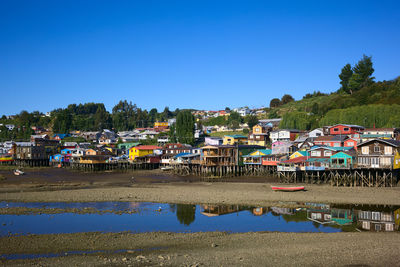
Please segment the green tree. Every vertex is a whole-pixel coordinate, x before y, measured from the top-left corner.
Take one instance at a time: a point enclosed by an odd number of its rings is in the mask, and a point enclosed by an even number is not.
[[[284,96],[283,94],[281,101],[282,105],[287,104],[287,103],[295,101],[293,97],[291,95],[287,94],[285,94]]]
[[[94,125],[96,128],[96,130],[101,130],[106,129],[111,127],[111,119],[109,114],[105,109],[104,105],[98,107],[96,112],[94,116]]]
[[[270,105],[270,108],[274,108],[278,107],[282,104],[279,98],[275,98],[271,99],[270,103],[269,107]]]
[[[349,90],[351,94],[361,89],[362,87],[367,86],[373,83],[374,77],[372,77],[374,70],[372,61],[372,57],[369,57],[363,54],[363,58],[352,68],[353,73],[349,80],[348,84]]]
[[[339,75],[341,87],[341,91],[342,90],[347,93],[350,93],[349,85],[349,81],[352,76],[353,72],[353,71],[350,64],[346,64],[342,69],[340,74]]]
[[[258,118],[256,117],[258,116],[253,115],[250,115],[246,116],[245,120],[251,130],[253,127],[253,126],[257,125],[259,122]]]
[[[235,129],[239,128],[240,124],[242,121],[242,119],[239,113],[234,111],[232,111],[228,119],[228,125],[231,129],[235,130]]]
[[[185,143],[193,145],[195,140],[194,141],[195,120],[190,110],[185,110],[178,113],[176,121],[176,131],[177,141],[181,143]]]

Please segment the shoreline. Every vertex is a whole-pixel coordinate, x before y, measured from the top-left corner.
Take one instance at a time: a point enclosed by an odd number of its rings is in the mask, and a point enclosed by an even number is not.
[[[356,204],[385,205],[400,205],[400,187],[338,187],[325,184],[320,185],[314,184],[290,184],[305,186],[306,191],[290,192],[272,192],[270,185],[280,185],[275,178],[267,177],[244,177],[229,179],[219,182],[204,182],[196,177],[180,177],[157,170],[153,171],[92,173],[73,172],[61,169],[34,170],[23,176],[14,176],[9,172],[1,171],[0,173],[7,179],[0,181],[0,201],[21,202],[97,202],[113,201],[170,203],[185,204],[230,204],[260,206],[269,206],[273,203],[282,202]]]
[[[114,233],[86,232],[69,234],[13,235],[0,237],[0,263],[9,266],[41,265],[50,266],[122,266],[255,266],[276,265],[283,266],[303,265],[308,266],[368,265],[377,266],[397,266],[398,248],[400,244],[400,233],[344,232],[330,234],[322,233],[251,232],[245,233],[206,232],[186,233],[161,232],[133,233],[128,232]],[[254,177],[229,182],[203,182],[191,177],[178,177],[161,172],[93,173],[81,173],[50,169],[30,171],[26,176],[16,177],[0,171],[8,179],[0,181],[0,201],[19,202],[93,202],[114,201],[200,204],[265,206],[278,205],[284,206],[310,202],[343,204],[400,205],[400,188],[333,187],[329,185],[319,185],[305,184],[307,191],[295,192],[272,192],[270,185],[279,185],[272,178]],[[13,255],[23,257],[27,254],[39,257],[30,259],[4,259]],[[21,209],[21,213],[33,211],[35,209]],[[131,176],[135,176],[135,182],[131,181]],[[50,210],[55,213],[63,210]]]

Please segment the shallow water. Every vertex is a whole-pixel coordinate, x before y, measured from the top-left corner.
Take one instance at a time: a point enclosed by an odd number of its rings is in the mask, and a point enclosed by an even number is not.
[[[0,208],[42,208],[41,213],[36,213],[20,215],[0,215],[0,235],[4,236],[12,234],[48,234],[86,232],[119,232],[123,231],[140,232],[166,231],[171,232],[194,232],[215,231],[240,232],[263,231],[298,232],[329,232],[352,231],[386,231],[395,232],[399,230],[400,216],[400,206],[378,206],[364,205],[360,206],[313,203],[286,203],[292,207],[299,206],[295,208],[269,207],[256,207],[233,205],[200,205],[172,204],[141,202],[114,202],[50,203],[32,203],[0,202]],[[87,208],[98,211],[98,213],[80,214],[82,213],[63,212],[55,214],[46,214],[46,209],[78,209],[83,211]],[[279,202],[280,206],[286,205]]]

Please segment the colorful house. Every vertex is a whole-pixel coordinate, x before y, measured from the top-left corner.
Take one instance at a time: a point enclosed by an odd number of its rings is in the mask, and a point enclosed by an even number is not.
[[[395,157],[398,152],[400,152],[400,141],[392,140],[378,139],[374,139],[358,144],[358,148],[357,153],[358,163],[357,161],[359,167],[374,168],[392,168],[395,162]]]
[[[125,150],[125,151],[130,149],[132,147],[140,145],[142,143],[136,142],[127,142],[125,143],[121,143],[117,144],[117,148],[121,150]]]
[[[356,125],[338,124],[329,128],[329,131],[330,135],[353,135],[360,134],[364,129],[364,127]]]
[[[266,146],[268,141],[269,141],[269,130],[272,128],[268,127],[264,127],[261,125],[255,125],[252,130],[253,131],[249,133],[248,142],[249,145],[255,145]]]
[[[242,156],[243,160],[243,164],[252,164],[261,165],[262,163],[262,159],[271,154],[273,150],[269,149],[259,149],[247,155]]]
[[[205,146],[201,148],[203,152],[202,165],[209,166],[233,166],[237,165],[238,157],[237,153],[238,149],[234,146],[228,145],[222,145],[220,146]]]
[[[223,145],[232,145],[239,144],[239,143],[243,144],[247,142],[247,137],[242,135],[234,134],[236,135],[225,135],[223,141]]]
[[[129,159],[133,161],[138,157],[142,157],[148,155],[153,154],[155,150],[161,150],[162,148],[158,146],[152,145],[139,145],[141,146],[131,147],[129,150]]]
[[[352,147],[356,150],[357,150],[357,146],[358,140],[354,138],[348,138],[350,139],[346,139],[343,143],[343,146],[346,147]]]
[[[338,147],[342,147],[344,142],[348,137],[346,135],[342,136],[338,135],[339,136],[321,136],[314,139],[314,144],[317,146],[323,146]]]
[[[339,169],[350,169],[353,163],[354,156],[350,155],[350,153],[341,151],[341,152],[336,153],[330,157],[330,168]]]
[[[62,140],[66,137],[68,137],[71,135],[67,134],[54,134],[53,137],[54,140]]]
[[[306,151],[297,151],[295,152],[289,156],[289,159],[293,159],[299,157],[305,157],[309,156],[309,153]]]

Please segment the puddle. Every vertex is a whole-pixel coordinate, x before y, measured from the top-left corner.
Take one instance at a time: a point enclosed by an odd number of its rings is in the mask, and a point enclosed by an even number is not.
[[[44,212],[20,215],[6,214],[0,214],[0,236],[15,235],[72,233],[81,232],[119,232],[128,231],[137,233],[158,231],[175,232],[192,232],[223,231],[235,233],[244,232],[269,231],[290,232],[324,232],[328,233],[346,231],[381,231],[394,232],[399,231],[400,217],[400,206],[358,205],[348,205],[313,203],[286,203],[290,208],[284,208],[285,203],[279,203],[279,207],[257,207],[233,205],[200,205],[172,204],[141,202],[114,202],[50,203],[34,203],[0,202],[0,208],[6,209],[25,208],[40,209]],[[83,209],[97,210],[99,213],[84,213],[62,212],[54,214],[45,214],[46,209]],[[103,214],[102,211],[112,211]]]

